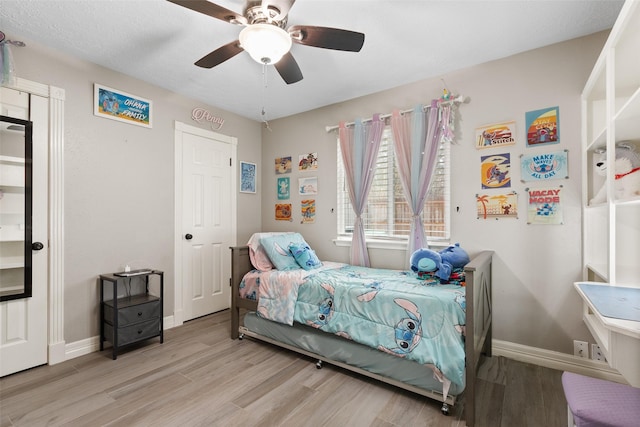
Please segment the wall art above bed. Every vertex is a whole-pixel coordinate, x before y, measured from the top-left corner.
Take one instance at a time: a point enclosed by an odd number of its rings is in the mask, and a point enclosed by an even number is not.
[[[476,194],[477,208],[477,219],[517,218],[518,216],[517,194],[513,192],[497,194],[494,195],[488,194]]]

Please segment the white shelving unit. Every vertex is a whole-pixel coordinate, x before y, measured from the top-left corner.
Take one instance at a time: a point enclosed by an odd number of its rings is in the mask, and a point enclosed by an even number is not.
[[[0,201],[0,293],[13,293],[23,288],[24,264],[24,248],[25,226],[24,222],[25,210],[25,158],[19,157],[0,155],[0,189],[1,193]],[[2,135],[6,138],[11,136],[4,129]]]
[[[583,144],[583,196],[583,280],[607,286],[622,286],[640,289],[640,196],[617,200],[615,192],[615,155],[607,155],[606,177],[599,176],[595,171],[595,164],[603,152],[614,153],[616,145],[623,141],[634,146],[636,152],[640,153],[640,0],[627,0],[624,5],[582,94]],[[619,371],[633,386],[640,387],[640,322],[601,316],[593,302],[575,285],[584,302],[583,319],[604,353],[611,366]],[[607,200],[602,203],[589,203],[603,185],[607,188]]]

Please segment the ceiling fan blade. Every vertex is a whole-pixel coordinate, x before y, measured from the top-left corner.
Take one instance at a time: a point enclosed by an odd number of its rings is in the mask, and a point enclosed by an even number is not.
[[[211,2],[204,0],[167,0],[170,2],[204,14],[230,23],[246,25],[247,21],[245,17],[237,13]]]
[[[239,41],[236,40],[221,47],[213,51],[196,62],[195,61],[195,65],[200,67],[207,68],[212,68],[231,58],[235,56],[244,50],[240,45]]]
[[[359,52],[363,46],[365,35],[362,33],[346,30],[326,27],[308,26],[292,26],[287,30],[291,36],[294,42],[304,45],[322,48],[345,51]]]
[[[280,21],[286,18],[291,8],[295,2],[295,0],[262,0],[261,6],[263,10],[276,10],[280,13],[273,17],[274,20]]]
[[[283,56],[281,60],[274,65],[276,69],[280,75],[287,84],[295,83],[303,79],[301,71],[296,61],[290,52],[288,52]]]

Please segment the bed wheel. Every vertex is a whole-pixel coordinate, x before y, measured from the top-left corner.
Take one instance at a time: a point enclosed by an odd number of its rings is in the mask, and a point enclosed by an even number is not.
[[[441,411],[443,415],[448,416],[450,413],[450,408],[448,404],[447,403],[443,403],[442,408],[441,406]]]
[[[244,334],[239,334],[238,338],[239,340],[243,340],[244,338]]]
[[[316,368],[318,369],[322,369],[323,365],[323,364],[322,360],[318,360],[316,363]]]

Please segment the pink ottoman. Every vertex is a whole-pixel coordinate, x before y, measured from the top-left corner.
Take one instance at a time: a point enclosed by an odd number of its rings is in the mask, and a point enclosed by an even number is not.
[[[573,427],[572,418],[576,427],[640,427],[640,389],[626,385],[580,375],[564,371],[562,375],[562,383],[568,406],[569,427]]]

